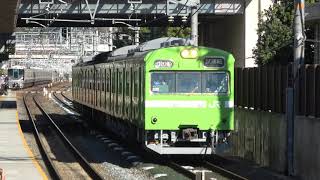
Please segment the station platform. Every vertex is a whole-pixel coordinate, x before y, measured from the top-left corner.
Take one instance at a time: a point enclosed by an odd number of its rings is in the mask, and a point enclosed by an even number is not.
[[[0,96],[0,180],[14,180],[31,179],[35,180],[42,179],[47,179],[45,174],[35,159],[24,138],[24,136],[19,123],[17,109],[15,92],[9,92],[8,95]]]

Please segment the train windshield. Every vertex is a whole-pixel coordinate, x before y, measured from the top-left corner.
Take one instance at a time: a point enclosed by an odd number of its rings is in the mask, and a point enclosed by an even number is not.
[[[204,72],[206,73],[202,73],[202,92],[205,93],[228,93],[228,74],[225,72]]]
[[[217,93],[215,94],[224,93],[228,93],[228,84],[229,82],[228,73],[223,71],[216,71],[214,72],[153,72],[151,75],[151,89],[153,93]]]
[[[14,79],[21,79],[19,78],[23,77],[23,69],[8,69],[8,74],[9,78]]]

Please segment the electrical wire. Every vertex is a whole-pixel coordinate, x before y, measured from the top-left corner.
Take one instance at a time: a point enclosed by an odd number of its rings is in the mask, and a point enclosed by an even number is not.
[[[142,24],[139,25],[139,27],[144,26],[146,26],[154,22],[159,21],[163,19],[168,17],[167,13],[166,15],[163,16],[159,18],[157,18],[148,22],[146,22]],[[187,0],[185,4],[183,4],[183,6],[175,16],[178,16],[181,12],[187,5],[187,3],[190,1],[188,0]]]
[[[176,15],[177,16],[181,13],[184,8],[187,7],[187,2],[188,4],[189,0],[187,0],[181,9],[180,9]],[[159,20],[163,18],[164,17],[167,17],[167,15],[163,16],[162,18],[158,19],[154,19],[157,20]],[[171,37],[170,37],[164,42],[168,42],[169,41]],[[140,48],[142,48],[147,44],[145,44]],[[153,23],[154,21],[155,20],[152,21]],[[170,27],[170,26],[171,25],[167,26]],[[154,52],[153,50],[152,54]],[[151,53],[150,57],[152,55]],[[140,26],[141,28],[141,25]]]

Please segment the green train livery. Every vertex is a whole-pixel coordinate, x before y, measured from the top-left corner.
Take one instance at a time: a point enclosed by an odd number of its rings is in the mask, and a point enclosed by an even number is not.
[[[146,148],[160,154],[208,154],[215,153],[220,149],[227,147],[230,133],[234,128],[234,58],[231,54],[222,50],[207,47],[184,45],[185,41],[178,39],[168,42],[162,38],[136,46],[125,47],[118,50],[93,57],[92,61],[79,63],[73,67],[73,95],[74,103],[80,111],[92,121],[116,133],[125,139],[142,144]]]

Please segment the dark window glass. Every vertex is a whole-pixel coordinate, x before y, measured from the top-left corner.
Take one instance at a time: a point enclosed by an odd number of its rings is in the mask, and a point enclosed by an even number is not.
[[[228,74],[225,72],[206,72],[208,73],[203,73],[202,79],[203,85],[203,93],[227,93],[228,91]]]
[[[228,73],[223,71],[207,72],[167,72],[161,71],[163,72],[153,72],[151,75],[151,91],[154,93],[228,93],[228,89],[229,77]]]
[[[182,72],[180,72],[176,74],[177,87],[176,90],[177,93],[200,93],[201,91],[201,73],[195,72],[186,73]]]
[[[11,76],[9,77],[13,76],[13,69],[8,69],[8,76]]]
[[[167,72],[169,73],[152,73],[151,76],[151,91],[155,93],[173,93],[176,91],[175,88],[175,73],[171,73]]]

